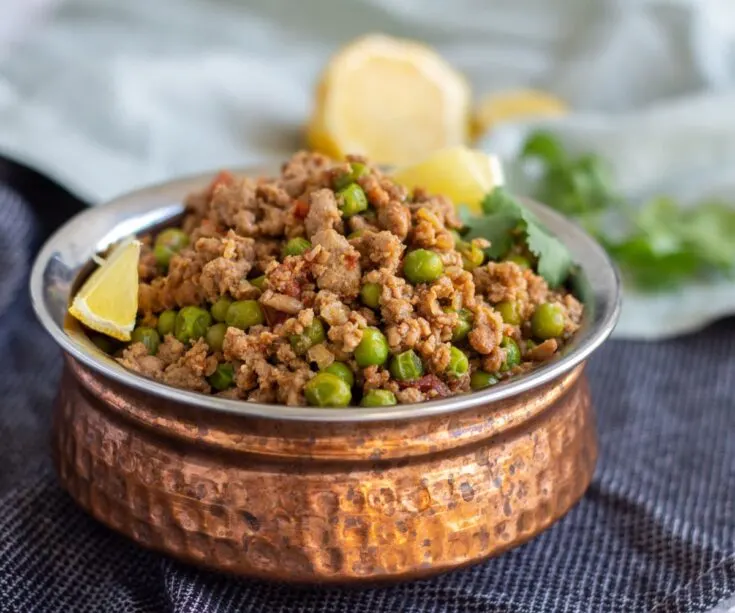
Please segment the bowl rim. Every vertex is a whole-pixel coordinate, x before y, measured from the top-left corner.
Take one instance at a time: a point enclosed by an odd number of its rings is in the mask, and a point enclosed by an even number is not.
[[[126,386],[174,402],[223,413],[261,418],[325,422],[359,422],[405,420],[450,413],[498,402],[533,390],[559,377],[587,359],[609,337],[617,322],[621,307],[621,283],[617,269],[601,246],[573,222],[540,203],[527,200],[528,207],[570,248],[595,301],[585,305],[585,322],[569,345],[565,355],[541,365],[529,372],[487,389],[429,401],[384,407],[336,409],[269,404],[222,398],[176,388],[147,378],[126,369],[98,349],[81,334],[71,334],[64,324],[67,313],[53,314],[50,293],[56,291],[54,300],[63,299],[68,305],[74,282],[81,269],[87,266],[92,256],[121,238],[172,219],[183,212],[183,199],[186,194],[208,184],[217,171],[191,175],[131,191],[103,204],[91,207],[71,218],[50,236],[37,254],[30,276],[30,291],[32,304],[39,321],[64,352],[101,375]],[[231,169],[235,174],[247,176],[274,175],[278,168],[270,164]],[[53,275],[59,267],[68,275],[61,280]],[[90,234],[100,235],[89,241]]]

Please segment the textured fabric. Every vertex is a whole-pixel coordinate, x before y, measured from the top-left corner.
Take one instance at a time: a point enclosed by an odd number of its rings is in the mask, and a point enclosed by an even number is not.
[[[301,589],[229,578],[195,569],[141,549],[87,517],[58,487],[50,461],[48,443],[52,404],[60,368],[59,353],[32,316],[25,284],[33,244],[34,218],[18,196],[0,186],[0,343],[4,349],[0,385],[0,612],[129,613],[188,612],[361,613],[385,612],[429,613],[591,611],[676,613],[706,611],[735,592],[735,321],[725,321],[696,336],[659,343],[609,342],[592,361],[589,371],[597,408],[601,453],[595,480],[584,500],[553,528],[523,547],[471,569],[420,582],[375,590]]]

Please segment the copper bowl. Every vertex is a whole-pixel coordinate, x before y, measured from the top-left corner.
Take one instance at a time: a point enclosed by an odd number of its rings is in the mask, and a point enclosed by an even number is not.
[[[90,267],[91,257],[117,239],[173,220],[181,214],[183,195],[207,183],[209,174],[138,191],[80,214],[56,232],[39,253],[31,278],[31,292],[36,315],[65,352],[65,369],[55,408],[53,450],[60,481],[73,498],[94,517],[142,545],[200,565],[245,576],[305,583],[344,583],[414,579],[479,562],[531,539],[565,514],[582,496],[592,477],[597,455],[594,419],[583,363],[610,334],[620,311],[619,283],[616,272],[602,249],[577,227],[540,204],[529,204],[546,225],[569,246],[580,267],[577,292],[586,304],[585,323],[562,356],[530,373],[484,391],[414,405],[340,410],[268,405],[215,398],[173,388],[136,376],[100,352],[65,315],[69,298]]]

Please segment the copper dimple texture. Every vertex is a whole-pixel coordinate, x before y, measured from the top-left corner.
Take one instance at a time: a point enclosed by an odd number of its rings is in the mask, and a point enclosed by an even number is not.
[[[147,395],[109,381],[67,356],[65,373],[56,406],[54,433],[55,458],[61,482],[77,502],[99,520],[143,545],[197,564],[245,576],[308,583],[347,583],[418,578],[477,562],[523,543],[559,519],[581,496],[591,480],[597,453],[593,415],[587,383],[580,367],[533,392],[495,404],[448,415],[422,416],[414,420],[359,423],[289,422],[222,414]]]

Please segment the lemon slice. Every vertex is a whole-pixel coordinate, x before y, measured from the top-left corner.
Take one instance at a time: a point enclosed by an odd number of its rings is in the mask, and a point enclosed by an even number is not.
[[[464,147],[459,146],[438,151],[417,164],[397,170],[393,175],[395,181],[410,189],[422,187],[433,193],[446,195],[457,205],[462,204],[467,205],[472,211],[479,212],[482,199],[497,186],[504,183],[501,166],[497,157]]]
[[[114,248],[102,265],[93,272],[83,285],[75,297],[69,309],[69,313],[89,328],[123,341],[130,340],[132,331],[134,327],[138,305],[138,263],[140,252],[140,242],[131,238]]]
[[[560,116],[569,111],[566,103],[551,94],[536,90],[519,90],[507,92],[491,94],[483,98],[476,108],[473,117],[473,131],[476,136],[480,136],[499,123],[523,118]]]
[[[466,142],[468,137],[470,90],[463,76],[432,50],[418,43],[377,35],[372,35],[360,39],[344,48],[331,59],[321,77],[316,93],[315,108],[306,132],[310,147],[336,157],[342,157],[348,153],[363,154],[380,164],[406,164],[416,161],[431,151]]]

